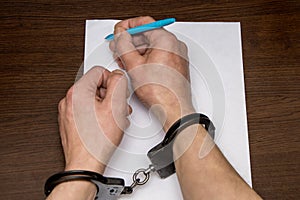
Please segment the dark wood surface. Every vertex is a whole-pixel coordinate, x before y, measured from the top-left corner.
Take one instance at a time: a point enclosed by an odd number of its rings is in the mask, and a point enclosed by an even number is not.
[[[7,1],[1,0],[0,5],[1,20],[0,27],[0,146],[0,199],[43,199],[43,185],[46,178],[51,174],[63,169],[64,162],[58,130],[57,117],[57,104],[74,81],[76,74],[83,59],[85,20],[112,18],[123,19],[136,16],[150,15],[158,19],[169,17],[176,17],[178,21],[240,21],[242,26],[243,51],[250,144],[252,168],[253,187],[264,199],[300,199],[299,145],[300,123],[300,81],[299,39],[300,25],[299,21],[300,1],[243,0],[229,1],[212,0],[202,1],[193,0],[187,1],[154,0],[146,1],[113,1],[67,0],[63,1],[53,0],[31,0]]]

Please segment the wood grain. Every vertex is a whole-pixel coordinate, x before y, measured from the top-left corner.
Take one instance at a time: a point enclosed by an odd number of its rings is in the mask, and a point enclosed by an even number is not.
[[[300,81],[299,39],[300,25],[299,21],[300,1],[255,0],[249,1],[227,1],[215,0],[199,1],[195,0],[187,1],[156,0],[142,1],[115,0],[109,1],[74,0],[58,1],[30,0],[8,1],[1,0],[0,5],[0,101],[0,159],[1,163],[0,174],[0,199],[43,199],[43,184],[49,175],[63,168],[64,162],[57,125],[57,104],[72,84],[83,59],[85,19],[113,18],[122,19],[143,15],[150,15],[156,18],[175,17],[180,21],[240,21],[242,26],[244,66],[252,169],[253,185],[256,191],[265,199],[300,199],[299,145],[300,121]]]

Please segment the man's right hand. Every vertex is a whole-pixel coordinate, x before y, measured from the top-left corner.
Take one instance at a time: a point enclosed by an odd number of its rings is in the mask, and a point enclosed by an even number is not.
[[[177,39],[175,35],[161,28],[132,36],[125,31],[130,28],[138,26],[155,21],[152,17],[139,17],[121,21],[115,25],[115,40],[110,43],[110,48],[113,52],[116,59],[120,67],[126,70],[131,79],[133,87],[137,96],[144,105],[153,111],[163,124],[165,132],[177,120],[184,115],[194,112],[194,109],[192,105],[189,72],[189,65],[188,61],[187,48],[185,44]]]
[[[131,79],[133,87],[138,98],[148,107],[152,107],[156,105],[160,105],[164,112],[159,109],[153,109],[154,113],[156,114],[163,124],[165,132],[178,119],[187,114],[194,112],[191,99],[191,90],[189,80],[189,76],[187,50],[185,44],[180,41],[172,34],[163,29],[159,29],[132,36],[125,31],[126,29],[155,21],[150,17],[139,17],[119,22],[115,27],[115,40],[109,44],[120,67],[126,70]],[[183,195],[184,199],[192,200],[197,199],[261,199],[242,179],[231,166],[216,145],[208,138],[206,130],[200,125],[193,125],[183,130],[174,144],[173,148],[176,171]],[[208,151],[204,157],[199,156],[202,151]]]

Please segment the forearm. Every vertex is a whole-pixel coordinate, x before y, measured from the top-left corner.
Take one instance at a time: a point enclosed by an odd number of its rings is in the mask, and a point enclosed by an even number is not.
[[[174,157],[178,158],[175,162],[176,170],[183,194],[184,198],[188,200],[211,199],[261,199],[244,181],[231,166],[224,156],[222,154],[219,149],[207,135],[206,130],[200,125],[194,125],[184,130],[175,141],[174,148]]]
[[[96,187],[93,183],[85,181],[72,181],[68,182],[62,183],[55,187],[54,189],[51,193],[47,198],[47,200],[62,200],[66,199],[79,200],[85,199],[86,200],[94,200],[97,191]]]

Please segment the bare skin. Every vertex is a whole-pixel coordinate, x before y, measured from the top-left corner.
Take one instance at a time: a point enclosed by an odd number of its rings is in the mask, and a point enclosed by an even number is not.
[[[115,27],[116,39],[110,43],[110,47],[119,66],[126,70],[131,80],[136,95],[143,104],[154,112],[162,124],[165,131],[177,120],[187,114],[195,112],[191,101],[187,49],[185,45],[172,34],[162,29],[147,32],[133,37],[126,33],[126,29],[155,21],[150,17],[139,17],[118,22]],[[107,147],[108,151],[98,150],[97,159],[89,153],[83,145],[76,127],[74,109],[72,109],[73,101],[74,85],[69,91],[65,98],[59,103],[59,117],[60,131],[66,162],[65,170],[80,169],[93,171],[103,174],[106,162],[120,142],[123,135],[123,129],[127,127],[129,123],[126,116],[130,114],[130,109],[126,102],[127,84],[121,71],[108,72],[102,68],[95,68],[84,76],[82,80],[75,84],[85,93],[86,84],[91,87],[86,92],[94,101],[97,120],[102,129],[104,136],[111,142],[103,141],[103,146]],[[217,147],[207,135],[206,129],[199,125],[193,125],[184,130],[176,140],[173,148],[177,175],[183,195],[185,200],[214,199],[262,199],[244,181],[231,166]],[[91,182],[74,181],[61,184],[56,187],[47,199],[94,199],[96,188]],[[113,98],[113,91],[119,88],[117,98]],[[114,110],[118,111],[114,116]],[[202,156],[198,155],[204,152]]]
[[[98,145],[107,147],[102,153],[99,149],[100,157],[108,160],[115,148],[122,141],[123,131],[129,124],[127,117],[130,114],[131,110],[127,103],[128,92],[127,89],[127,81],[124,77],[124,74],[119,70],[110,72],[101,67],[94,67],[76,83],[69,90],[65,98],[62,99],[59,104],[59,116],[60,134],[66,162],[65,166],[65,170],[88,170],[103,174],[105,169],[105,162],[101,162],[89,153],[83,144],[79,136],[78,129],[75,123],[75,120],[74,107],[94,107],[98,122],[100,127],[102,127],[102,133],[109,141],[102,140]],[[96,188],[93,183],[82,181],[72,181],[63,183],[56,186],[47,199],[67,199],[80,200],[85,199],[87,200],[94,199],[96,192]],[[87,100],[86,101],[74,102],[78,98]],[[114,111],[118,112],[118,118],[114,117],[113,113]],[[80,90],[80,97],[76,96],[77,90]],[[118,92],[118,96],[114,96],[114,92]],[[79,119],[83,121],[85,119]],[[82,87],[84,91],[81,90]]]
[[[231,166],[222,154],[219,149],[209,138],[205,129],[200,125],[194,125],[184,130],[176,140],[173,150],[175,158],[178,158],[175,163],[177,174],[183,194],[185,200],[214,199],[261,199],[254,190],[250,188]],[[189,80],[187,49],[184,44],[180,41],[172,34],[162,29],[147,32],[135,38],[124,32],[126,29],[155,21],[150,17],[140,17],[121,21],[115,27],[115,33],[119,35],[116,40],[110,45],[111,49],[119,59],[120,67],[124,68],[129,74],[134,85],[141,80],[137,74],[130,72],[142,65],[147,65],[138,72],[143,75],[143,79],[147,79],[147,77],[160,76],[160,73],[156,73],[154,65],[163,64],[179,72],[188,82]],[[148,107],[159,104],[167,117],[162,120],[163,126],[165,131],[177,120],[183,116],[194,111],[191,101],[190,90],[190,86],[182,82],[178,82],[179,76],[175,79],[171,77],[168,81],[168,89],[154,84],[149,84],[139,88],[135,92],[141,101]],[[203,145],[209,146],[208,151],[204,157],[199,157],[200,149]],[[161,111],[155,112],[160,120],[161,118]],[[170,78],[164,74],[163,79]]]

